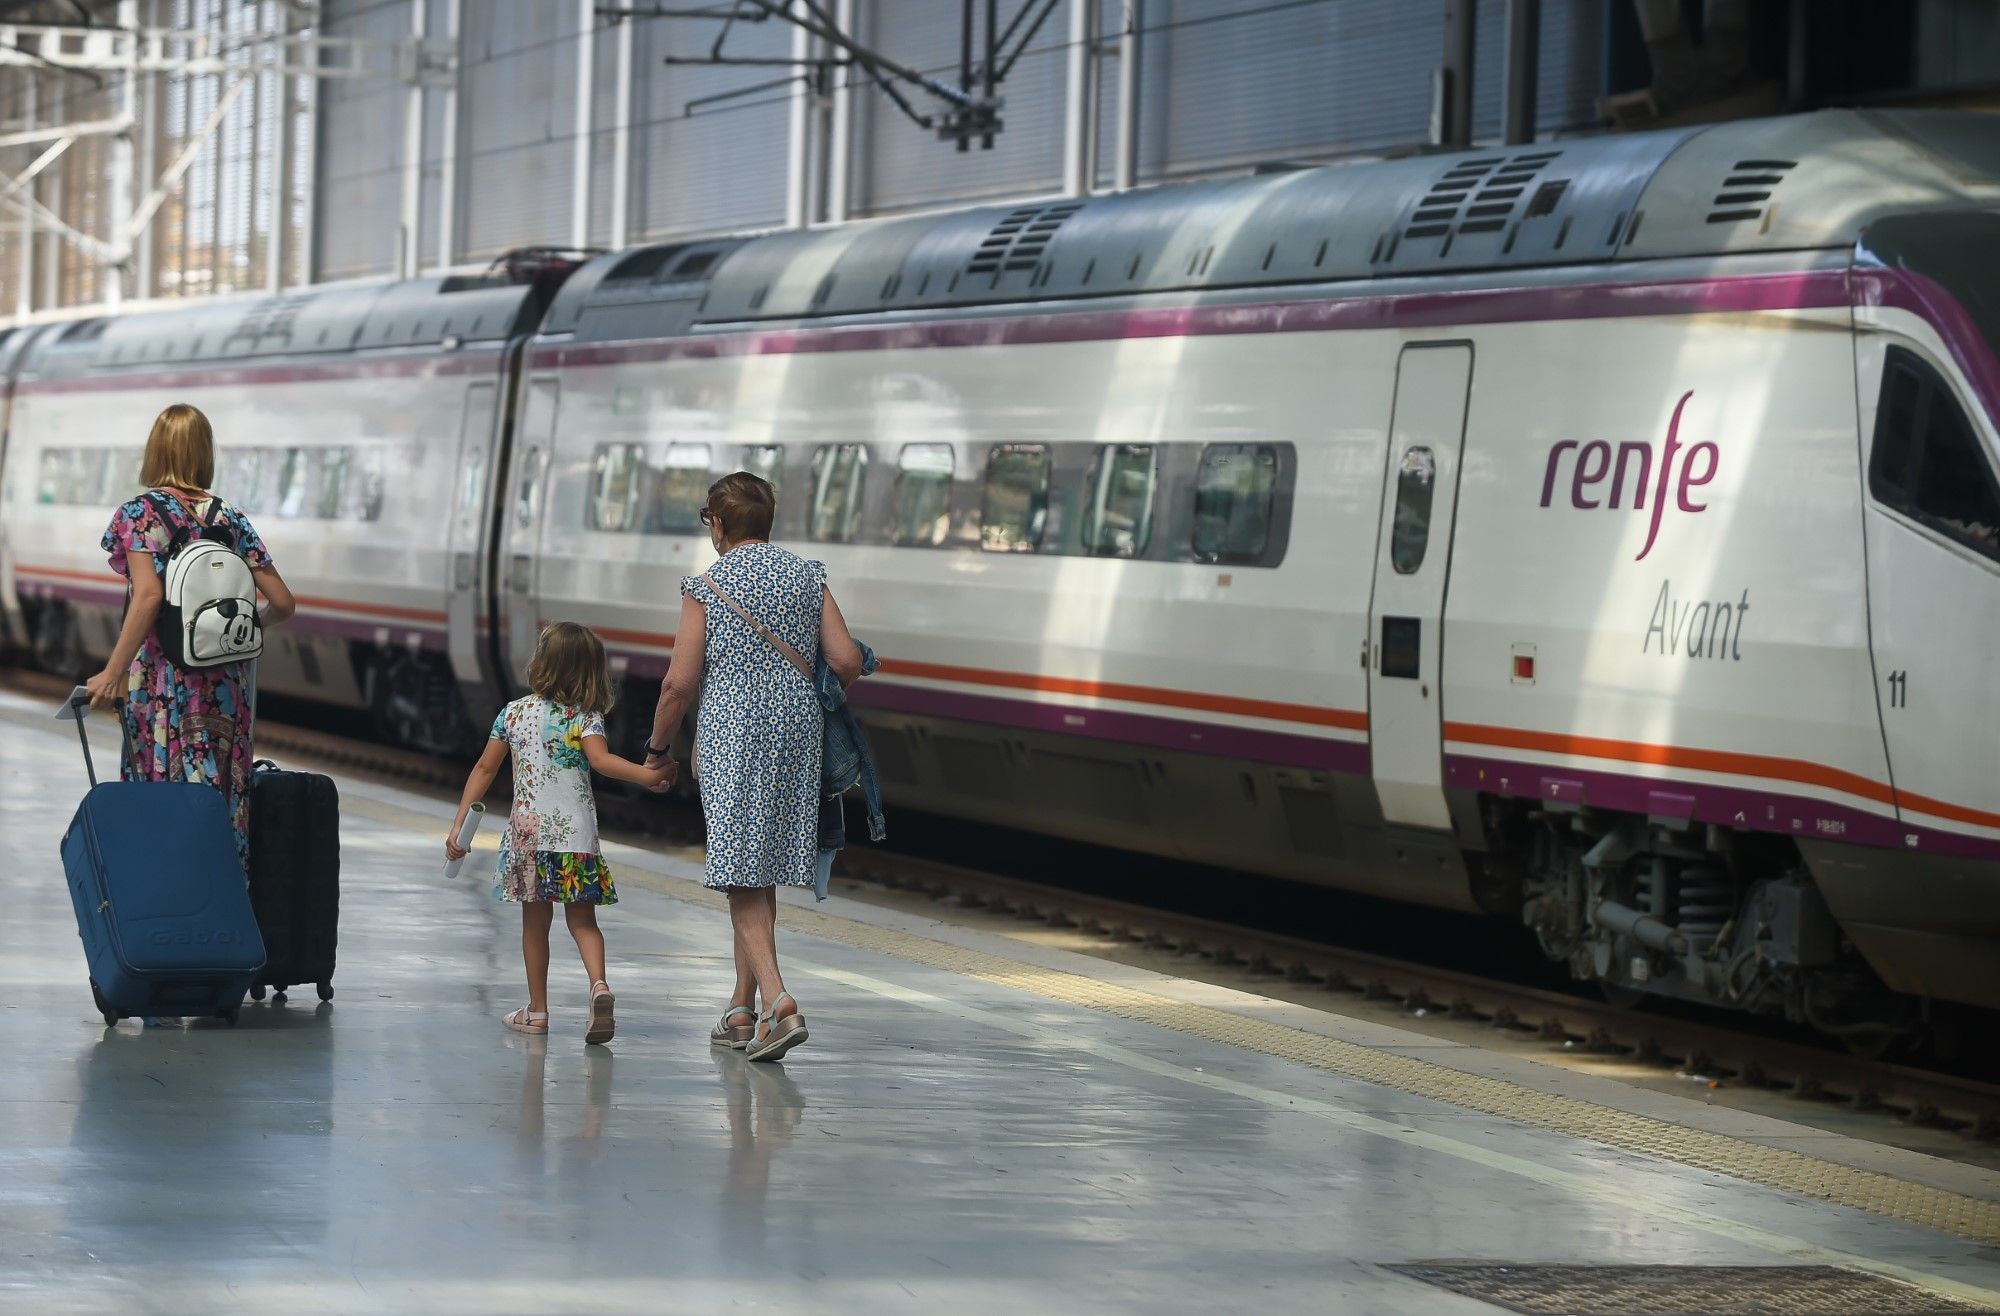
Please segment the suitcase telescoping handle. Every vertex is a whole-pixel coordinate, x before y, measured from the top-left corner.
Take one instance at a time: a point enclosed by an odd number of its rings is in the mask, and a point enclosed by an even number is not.
[[[93,788],[98,784],[94,768],[94,763],[85,727],[85,721],[89,711],[90,700],[88,695],[83,693],[74,693],[69,700],[69,707],[73,720],[76,725],[90,783]]]

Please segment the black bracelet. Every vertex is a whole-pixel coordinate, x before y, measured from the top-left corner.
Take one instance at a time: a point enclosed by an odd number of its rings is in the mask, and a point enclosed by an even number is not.
[[[664,748],[656,748],[649,740],[645,746],[645,751],[648,757],[654,757],[663,758],[668,756],[671,750],[671,745]]]

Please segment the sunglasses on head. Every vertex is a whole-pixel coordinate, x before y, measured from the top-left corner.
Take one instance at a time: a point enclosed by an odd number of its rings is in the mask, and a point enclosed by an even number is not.
[[[699,511],[699,520],[702,525],[707,526],[714,525],[715,515],[712,509],[705,506]]]

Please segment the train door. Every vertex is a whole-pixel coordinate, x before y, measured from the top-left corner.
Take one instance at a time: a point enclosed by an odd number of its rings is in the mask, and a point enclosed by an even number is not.
[[[468,712],[477,722],[487,699],[488,673],[483,669],[481,635],[488,593],[483,536],[489,521],[499,395],[498,382],[484,381],[469,385],[462,414],[457,463],[458,483],[448,537],[450,584],[447,606],[449,654],[455,676],[466,694]]]
[[[528,379],[515,448],[516,453],[500,547],[506,577],[500,607],[504,639],[503,657],[517,689],[526,689],[526,671],[540,632],[538,573],[541,525],[556,424],[560,387],[559,381],[550,377]]]
[[[1372,771],[1386,822],[1440,830],[1452,826],[1442,786],[1441,628],[1472,361],[1470,344],[1412,344],[1402,350],[1397,369],[1370,614],[1369,724]]]

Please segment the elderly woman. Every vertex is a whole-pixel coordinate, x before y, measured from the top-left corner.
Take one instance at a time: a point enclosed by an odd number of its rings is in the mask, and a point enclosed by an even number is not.
[[[264,603],[261,620],[266,627],[292,616],[296,604],[255,529],[243,514],[208,491],[216,467],[210,421],[194,406],[175,404],[159,414],[149,434],[140,478],[147,491],[118,509],[100,542],[112,569],[129,580],[130,594],[122,628],[104,670],[86,683],[95,708],[119,708],[126,733],[122,777],[129,781],[206,782],[216,786],[230,806],[239,854],[248,862],[248,783],[253,760],[252,719],[245,662],[186,669],[177,666],[162,646],[155,627],[164,598],[163,577],[174,546],[212,529],[224,536],[247,564]]]
[[[814,885],[824,713],[816,692],[780,643],[811,664],[822,653],[844,686],[859,676],[864,661],[826,584],[826,568],[768,543],[776,496],[768,481],[741,471],[714,483],[701,516],[720,558],[707,574],[681,581],[683,599],[673,662],[664,683],[647,749],[649,767],[665,762],[671,737],[691,703],[699,699],[693,769],[699,784],[707,830],[705,886],[727,892],[734,933],[735,989],[710,1041],[743,1051],[750,1060],[776,1060],[808,1038],[806,1021],[782,979],[775,947],[776,887]]]

